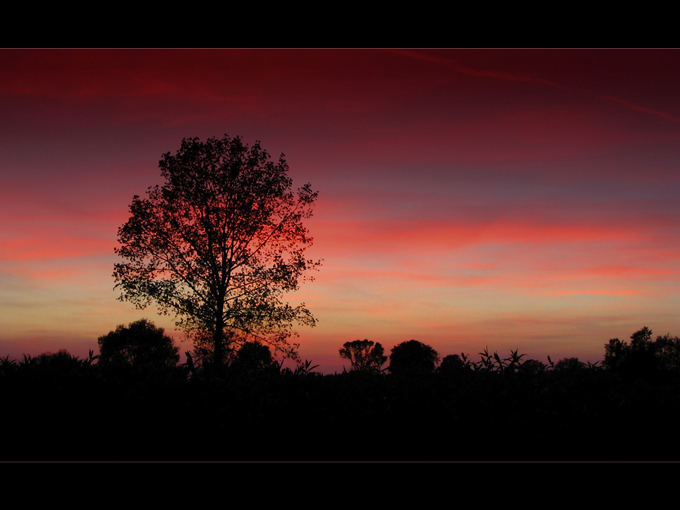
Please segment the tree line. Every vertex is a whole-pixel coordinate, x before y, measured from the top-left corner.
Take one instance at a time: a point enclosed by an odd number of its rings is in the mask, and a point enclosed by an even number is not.
[[[486,460],[553,460],[557,457],[570,460],[666,460],[680,456],[680,443],[667,434],[662,441],[651,440],[659,432],[680,427],[680,338],[668,335],[653,337],[650,329],[644,327],[626,340],[613,339],[606,343],[602,362],[586,364],[573,357],[541,363],[512,350],[506,357],[484,348],[478,359],[462,353],[440,356],[433,347],[415,340],[401,342],[386,353],[380,343],[362,339],[343,343],[337,354],[350,364],[341,373],[321,374],[310,360],[297,360],[294,368],[285,368],[269,347],[253,339],[228,352],[222,363],[214,364],[212,354],[196,348],[183,364],[171,338],[147,319],[120,326],[98,338],[99,350],[82,359],[63,350],[20,359],[0,358],[0,395],[4,419],[0,425],[3,435],[26,447],[15,453],[5,449],[4,459],[27,460],[34,458],[77,460],[112,458],[187,460]]]
[[[614,338],[605,343],[603,359],[599,362],[583,362],[575,357],[564,357],[555,362],[548,355],[546,363],[533,359],[525,359],[526,355],[512,349],[506,358],[485,348],[474,362],[471,355],[464,353],[441,356],[432,346],[413,339],[395,345],[388,356],[381,344],[367,339],[345,342],[339,352],[340,357],[349,362],[349,370],[343,367],[343,372],[414,377],[432,374],[458,374],[482,372],[539,374],[551,370],[564,373],[575,373],[582,369],[601,370],[624,377],[652,377],[656,375],[680,375],[680,338],[669,334],[659,335],[654,340],[651,328],[644,327],[630,335],[630,342]],[[186,352],[186,362],[181,364],[179,348],[163,329],[147,319],[140,319],[126,325],[122,324],[97,339],[99,352],[90,351],[87,358],[80,359],[63,349],[55,353],[44,353],[37,356],[24,355],[22,360],[15,360],[7,356],[0,358],[0,373],[8,373],[18,366],[51,368],[56,371],[84,367],[98,367],[105,372],[128,371],[160,375],[169,370],[182,370],[189,378],[221,371],[252,375],[276,372],[313,373],[318,366],[307,360],[296,359],[296,367],[283,369],[284,360],[275,358],[270,347],[256,340],[230,343],[221,355],[221,362],[216,364],[211,346],[199,341],[195,343],[192,351]]]

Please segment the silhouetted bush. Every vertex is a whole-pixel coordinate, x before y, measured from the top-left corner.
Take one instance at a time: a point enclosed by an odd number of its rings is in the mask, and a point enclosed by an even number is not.
[[[98,342],[100,350],[99,363],[102,367],[111,369],[130,368],[149,371],[176,367],[179,360],[179,348],[173,345],[172,339],[164,334],[164,328],[156,327],[150,320],[142,319],[126,325],[118,325],[115,330],[110,332],[106,335],[99,337]]]
[[[567,358],[562,358],[554,365],[553,369],[558,372],[564,372],[572,374],[578,371],[586,368],[586,365],[577,358],[575,357],[571,357]]]
[[[430,346],[415,340],[410,340],[401,343],[392,348],[390,358],[389,372],[392,374],[403,376],[411,376],[428,374],[433,372],[439,360],[438,352]]]
[[[443,358],[437,370],[442,374],[461,374],[470,369],[470,368],[460,356],[456,354],[448,355]]]
[[[518,371],[524,374],[539,375],[544,373],[548,368],[546,364],[534,359],[528,359],[519,364]]]
[[[657,336],[654,346],[655,353],[658,361],[658,368],[667,373],[671,373],[680,374],[680,338],[667,334],[662,336]]]
[[[677,375],[680,367],[680,339],[668,335],[658,336],[656,340],[652,340],[652,331],[646,326],[631,335],[630,343],[615,338],[610,340],[605,346],[605,353],[603,361],[603,367],[612,372],[627,378],[641,378],[645,379]]]
[[[388,360],[384,353],[383,345],[364,339],[345,343],[339,353],[341,357],[350,361],[352,370],[361,371],[372,371],[381,372],[383,364]]]
[[[230,365],[230,369],[240,374],[247,374],[251,375],[260,374],[277,370],[278,366],[273,357],[269,347],[256,341],[247,342],[240,347]]]

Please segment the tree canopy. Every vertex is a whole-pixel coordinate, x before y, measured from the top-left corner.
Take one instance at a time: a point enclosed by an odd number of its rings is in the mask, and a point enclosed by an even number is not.
[[[143,369],[173,367],[179,362],[179,348],[174,346],[172,338],[166,335],[163,328],[157,327],[150,321],[146,319],[141,319],[126,325],[118,325],[115,330],[98,338],[98,342],[100,350],[99,363],[105,366],[124,366]]]
[[[225,341],[236,338],[261,341],[288,355],[295,357],[297,345],[288,340],[296,334],[292,328],[294,324],[313,326],[316,320],[303,302],[294,307],[284,301],[284,294],[297,290],[309,271],[318,267],[321,262],[306,259],[303,252],[313,243],[302,221],[310,217],[317,194],[308,183],[294,191],[283,154],[275,163],[258,142],[250,146],[239,137],[208,138],[204,143],[197,138],[183,139],[179,150],[175,154],[165,153],[159,163],[164,184],[149,187],[145,198],[135,195],[130,206],[130,218],[118,231],[119,246],[115,251],[124,261],[114,265],[115,287],[121,290],[120,299],[141,308],[155,303],[161,313],[174,315],[179,326],[204,338],[207,332],[212,339],[214,362],[219,365],[224,358]]]
[[[383,364],[387,361],[387,357],[383,354],[384,350],[381,344],[366,339],[343,343],[343,348],[338,351],[341,357],[350,361],[352,370],[363,371],[375,371],[380,372]]]
[[[605,354],[602,365],[607,369],[620,374],[645,377],[656,374],[676,372],[680,364],[680,338],[668,334],[652,339],[652,329],[644,327],[631,335],[631,342],[622,341],[617,338],[610,339],[605,345]]]
[[[435,369],[436,365],[439,361],[439,356],[436,350],[430,346],[416,340],[410,340],[396,345],[391,349],[389,370],[392,374],[407,375],[414,375],[430,373]]]
[[[231,365],[231,369],[242,374],[261,374],[267,371],[273,371],[277,366],[271,354],[269,347],[256,341],[244,343],[235,355]]]

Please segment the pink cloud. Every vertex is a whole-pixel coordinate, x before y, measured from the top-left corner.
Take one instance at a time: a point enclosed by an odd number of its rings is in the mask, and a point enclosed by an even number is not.
[[[318,221],[315,225],[315,244],[334,253],[382,253],[399,251],[410,252],[417,251],[425,253],[446,251],[473,245],[496,243],[518,243],[544,245],[552,243],[571,243],[595,241],[629,241],[639,239],[642,234],[637,228],[623,225],[591,225],[543,222],[539,220],[499,219],[485,223],[466,222],[458,219],[452,220],[356,220],[349,221],[333,220]]]
[[[665,279],[672,278],[674,279],[680,276],[680,270],[655,268],[651,267],[639,267],[602,264],[597,266],[583,269],[584,273],[606,278],[620,279],[624,278],[629,280],[632,279],[661,278]]]
[[[581,289],[577,290],[555,290],[550,293],[553,295],[559,296],[574,295],[599,295],[622,296],[635,295],[643,293],[643,291],[632,289]]]
[[[104,255],[112,253],[114,244],[108,240],[88,238],[68,237],[51,237],[44,238],[28,238],[13,240],[2,241],[2,251],[0,255],[0,260],[22,262],[30,262],[69,258]]]

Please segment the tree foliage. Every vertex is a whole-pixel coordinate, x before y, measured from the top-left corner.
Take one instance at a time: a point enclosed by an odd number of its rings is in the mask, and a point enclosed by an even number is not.
[[[245,342],[236,353],[231,364],[231,369],[237,373],[246,374],[261,374],[268,371],[273,372],[277,365],[268,346],[264,345],[257,341]]]
[[[264,342],[294,357],[297,346],[289,342],[294,324],[313,326],[316,320],[303,303],[293,307],[283,300],[284,294],[298,289],[308,270],[315,269],[321,262],[305,259],[304,252],[313,242],[302,222],[310,217],[317,194],[308,183],[294,191],[283,154],[275,163],[257,141],[250,147],[239,138],[211,138],[204,142],[196,138],[184,139],[176,154],[165,153],[159,164],[165,184],[148,187],[147,197],[134,196],[130,208],[131,217],[118,231],[119,246],[115,251],[124,261],[114,265],[114,278],[122,299],[141,309],[154,303],[162,313],[175,315],[178,326],[190,332],[208,333],[212,339],[214,362],[221,363],[224,358],[225,343],[234,337],[229,332]]]
[[[194,330],[189,335],[193,348],[189,354],[196,363],[204,367],[215,365],[215,358],[214,339],[211,332]],[[229,364],[233,359],[239,348],[247,342],[246,336],[232,330],[225,330],[223,341],[224,346],[222,350],[221,357],[216,366],[223,366]]]
[[[677,373],[680,366],[680,338],[669,335],[659,336],[653,341],[651,329],[644,327],[631,335],[630,342],[622,341],[617,338],[610,339],[605,345],[605,355],[603,361],[603,367],[614,372],[627,376],[652,376],[662,374]]]
[[[558,362],[554,364],[554,370],[558,372],[574,373],[585,368],[586,364],[582,362],[576,357],[564,357],[566,358],[561,358]]]
[[[463,359],[460,355],[456,354],[446,355],[442,360],[440,365],[437,369],[439,373],[446,374],[457,374],[462,373],[467,370],[471,370],[471,363]]]
[[[179,359],[179,348],[174,346],[172,338],[166,335],[163,328],[157,327],[150,320],[142,319],[126,325],[118,325],[115,330],[98,338],[100,353],[98,362],[104,366],[130,367],[140,369],[159,369],[177,366]]]
[[[410,340],[397,345],[391,350],[389,370],[392,374],[407,375],[427,374],[433,372],[439,360],[439,356],[436,350],[430,346],[415,340]]]
[[[341,357],[350,361],[352,370],[361,371],[374,371],[381,372],[383,364],[387,361],[387,356],[384,355],[384,349],[381,344],[366,339],[343,343],[343,348],[338,351]]]

